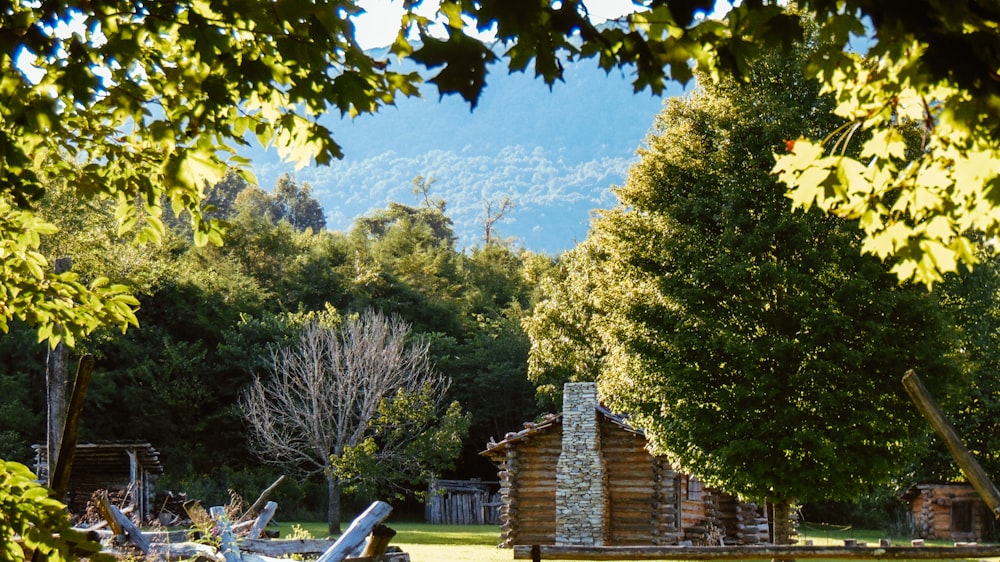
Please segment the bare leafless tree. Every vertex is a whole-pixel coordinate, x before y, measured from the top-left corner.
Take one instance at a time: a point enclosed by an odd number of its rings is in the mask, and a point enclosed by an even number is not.
[[[436,210],[444,215],[446,203],[443,199],[437,198],[432,198],[430,195],[431,188],[437,180],[432,177],[425,178],[419,174],[412,180],[413,190],[414,194],[422,197],[424,205],[427,209]]]
[[[495,224],[503,219],[510,212],[514,209],[516,205],[509,196],[504,196],[499,202],[492,200],[488,200],[484,201],[485,220],[484,221],[484,241],[487,246],[494,241],[493,230]]]
[[[407,343],[410,326],[400,319],[369,310],[333,329],[315,320],[304,327],[297,345],[273,349],[269,377],[256,377],[243,394],[241,405],[250,430],[251,448],[265,461],[311,473],[325,473],[329,496],[328,520],[331,534],[340,532],[340,498],[342,487],[351,476],[338,469],[337,460],[357,447],[378,447],[377,456],[380,461],[408,451],[409,446],[442,412],[448,380],[435,372],[428,360],[428,343]],[[386,416],[393,400],[418,400],[429,416]]]

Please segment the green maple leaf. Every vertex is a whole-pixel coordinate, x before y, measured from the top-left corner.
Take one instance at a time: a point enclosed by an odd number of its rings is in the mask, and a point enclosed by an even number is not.
[[[411,58],[429,68],[444,67],[430,82],[436,84],[441,95],[458,93],[475,109],[485,83],[488,64],[496,60],[496,55],[480,42],[467,36],[460,32],[452,32],[447,40],[442,40],[426,35],[422,36],[423,46],[412,53]]]

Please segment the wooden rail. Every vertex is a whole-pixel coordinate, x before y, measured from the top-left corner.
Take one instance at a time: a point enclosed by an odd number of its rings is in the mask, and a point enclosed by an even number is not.
[[[754,546],[654,546],[594,546],[515,545],[513,556],[515,560],[653,560],[742,560],[765,559],[848,559],[871,560],[937,560],[976,559],[1000,557],[1000,545],[976,545],[952,547],[886,547],[782,546],[766,545]]]

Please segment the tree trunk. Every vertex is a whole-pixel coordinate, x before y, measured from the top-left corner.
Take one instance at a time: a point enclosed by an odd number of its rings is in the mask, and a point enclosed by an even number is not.
[[[46,436],[47,458],[47,476],[46,480],[49,487],[54,487],[53,478],[58,459],[66,417],[67,402],[66,398],[68,382],[68,349],[64,343],[60,342],[54,350],[46,345],[48,351],[46,359],[47,413],[47,432]],[[56,258],[54,269],[55,274],[65,273],[71,269],[71,259],[66,257]],[[61,501],[66,501],[65,497],[57,497]]]
[[[341,534],[341,526],[340,522],[341,518],[340,508],[341,492],[341,484],[339,478],[331,474],[327,474],[328,486],[328,533],[332,536]]]
[[[791,545],[792,533],[793,531],[791,521],[791,508],[792,500],[788,499],[784,500],[773,502],[773,539],[772,541],[774,545]],[[792,559],[774,559],[773,562],[792,562]]]

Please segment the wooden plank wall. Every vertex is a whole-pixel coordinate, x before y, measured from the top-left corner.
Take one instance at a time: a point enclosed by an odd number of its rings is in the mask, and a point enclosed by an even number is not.
[[[435,480],[430,484],[425,505],[425,522],[435,524],[476,525],[499,523],[498,509],[500,502],[500,494],[490,492],[496,489],[496,482],[448,480]]]
[[[101,472],[94,471],[72,470],[67,505],[71,513],[78,514],[85,514],[88,503],[95,492],[102,489],[114,492],[123,492],[129,489],[129,467],[127,457],[121,465],[107,466]]]

